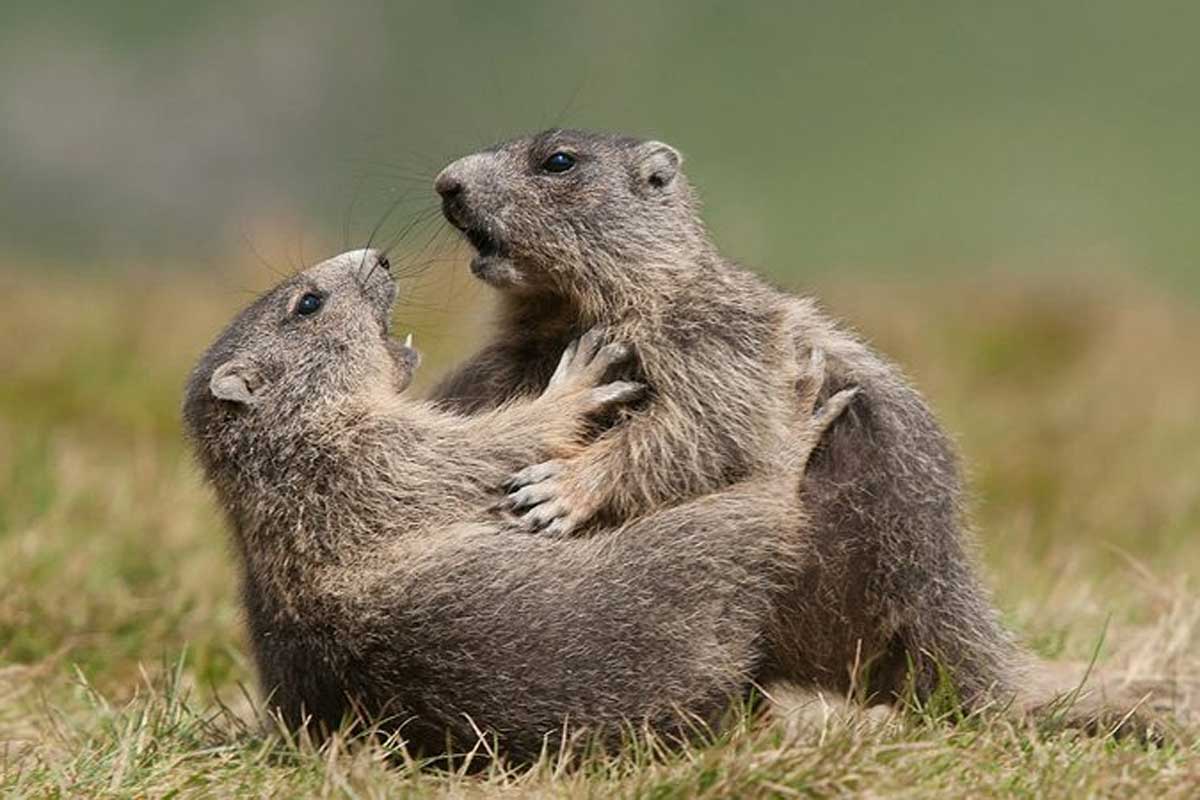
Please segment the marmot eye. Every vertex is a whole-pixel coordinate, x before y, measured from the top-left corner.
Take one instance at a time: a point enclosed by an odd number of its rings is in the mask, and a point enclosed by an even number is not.
[[[307,316],[315,313],[323,306],[323,298],[319,295],[311,292],[303,295],[297,304],[295,311],[299,316]]]
[[[552,154],[543,162],[542,167],[545,171],[553,173],[561,173],[570,170],[576,163],[575,157],[568,153],[560,151]]]

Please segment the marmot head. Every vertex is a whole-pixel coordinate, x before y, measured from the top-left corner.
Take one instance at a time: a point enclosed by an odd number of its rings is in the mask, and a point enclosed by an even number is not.
[[[261,296],[234,319],[200,360],[188,381],[183,411],[185,426],[203,456],[220,458],[245,446],[244,438],[260,436],[263,430],[286,427],[291,419],[321,404],[337,403],[353,395],[378,389],[399,391],[407,387],[420,360],[416,350],[389,337],[390,316],[397,289],[387,260],[374,250],[361,250],[342,254],[295,275]]]
[[[567,130],[552,130],[517,140],[456,160],[442,171],[435,182],[447,220],[464,234],[478,252],[471,263],[473,274],[499,288],[516,293],[572,295],[581,291],[611,290],[610,283],[640,277],[619,274],[635,265],[659,260],[686,261],[689,249],[705,239],[696,217],[692,193],[681,171],[681,156],[674,148],[661,142]]]

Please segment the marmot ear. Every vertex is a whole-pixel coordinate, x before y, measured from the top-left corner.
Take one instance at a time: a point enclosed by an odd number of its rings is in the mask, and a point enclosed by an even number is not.
[[[656,141],[648,141],[638,146],[638,158],[637,165],[640,188],[647,192],[661,191],[672,185],[675,180],[682,162],[682,157],[676,149],[664,143]]]
[[[214,397],[223,400],[249,405],[258,399],[258,393],[264,382],[257,370],[243,362],[235,360],[224,363],[214,371],[210,380],[210,389]]]

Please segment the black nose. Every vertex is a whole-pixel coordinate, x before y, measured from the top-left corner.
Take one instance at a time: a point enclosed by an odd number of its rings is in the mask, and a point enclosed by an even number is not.
[[[390,261],[386,255],[380,254],[377,260],[377,265],[385,270],[390,272]]]
[[[443,172],[435,181],[435,190],[444,198],[449,199],[454,198],[462,194],[464,188],[462,182],[452,175]]]

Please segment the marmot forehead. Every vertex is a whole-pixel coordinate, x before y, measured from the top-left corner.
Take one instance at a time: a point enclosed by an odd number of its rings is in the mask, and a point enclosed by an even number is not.
[[[639,138],[625,134],[616,134],[578,129],[551,128],[532,135],[516,138],[496,146],[493,150],[544,152],[548,152],[561,148],[569,148],[587,152],[626,153],[651,140]]]

